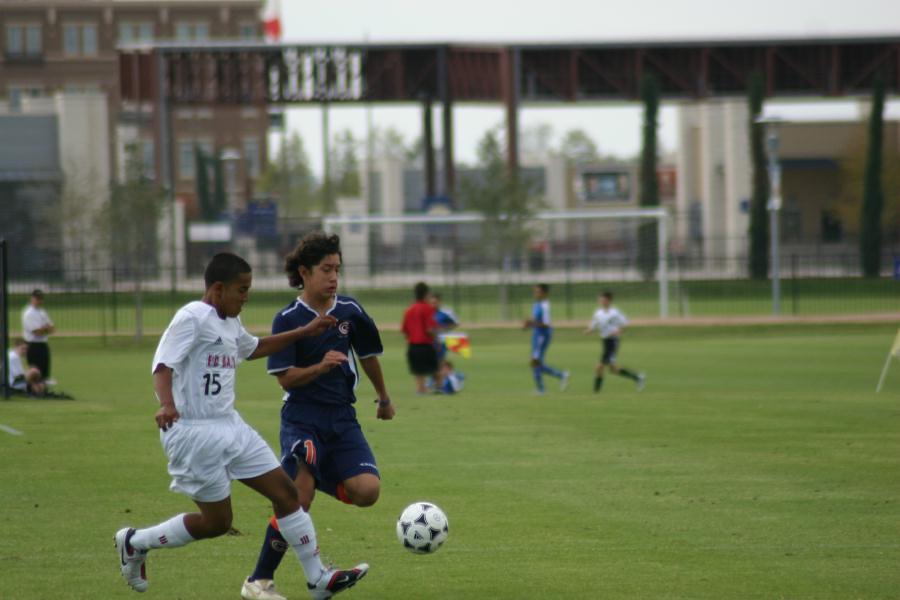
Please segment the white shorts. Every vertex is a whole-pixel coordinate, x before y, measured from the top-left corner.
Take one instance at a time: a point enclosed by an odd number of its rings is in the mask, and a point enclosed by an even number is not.
[[[230,497],[231,480],[253,478],[280,468],[280,464],[272,450],[257,432],[236,413],[222,418],[197,420],[180,419],[166,432],[160,432],[161,443],[168,458],[168,470],[172,478],[170,490],[182,493],[197,501],[214,502]]]

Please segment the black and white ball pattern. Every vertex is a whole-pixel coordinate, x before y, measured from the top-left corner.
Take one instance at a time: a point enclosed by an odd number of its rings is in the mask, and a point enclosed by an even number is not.
[[[415,553],[424,554],[436,552],[445,542],[449,533],[449,527],[448,520],[445,514],[438,506],[431,502],[421,501],[409,505],[401,514],[398,520],[396,528],[398,538],[405,548]]]

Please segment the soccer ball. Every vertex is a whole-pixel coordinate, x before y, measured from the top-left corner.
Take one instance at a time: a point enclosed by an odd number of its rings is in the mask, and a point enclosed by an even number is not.
[[[447,539],[449,530],[448,520],[444,512],[433,503],[423,501],[414,503],[405,508],[398,519],[396,527],[397,537],[404,547],[414,553],[423,554],[436,552]]]

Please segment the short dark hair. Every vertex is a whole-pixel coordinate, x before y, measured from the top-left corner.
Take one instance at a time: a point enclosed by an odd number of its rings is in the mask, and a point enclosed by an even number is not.
[[[292,288],[303,289],[304,283],[299,271],[301,266],[310,270],[317,265],[327,256],[337,254],[342,258],[339,235],[335,234],[329,235],[321,231],[316,231],[303,236],[293,251],[286,256],[284,270],[288,277],[289,283]]]
[[[550,287],[548,284],[544,283],[540,283],[536,285],[542,292],[547,293],[549,292]]]
[[[613,298],[613,292],[607,290],[602,292],[601,296],[611,301]]]
[[[424,300],[428,294],[430,290],[429,286],[423,282],[418,282],[414,287],[414,295],[416,300],[419,301]]]
[[[215,254],[206,267],[204,274],[204,278],[206,287],[208,289],[218,282],[229,283],[235,280],[242,274],[252,272],[251,266],[242,258],[233,253],[225,252]]]
[[[36,288],[31,292],[31,297],[39,299],[43,299],[44,297],[44,293],[41,289],[37,288]]]

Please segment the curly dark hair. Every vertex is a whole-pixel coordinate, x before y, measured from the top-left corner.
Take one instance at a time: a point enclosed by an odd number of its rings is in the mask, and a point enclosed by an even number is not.
[[[301,266],[311,270],[315,266],[319,264],[325,257],[334,254],[341,256],[340,239],[337,234],[329,235],[321,231],[316,231],[308,234],[303,237],[293,251],[286,256],[284,270],[288,277],[289,284],[294,288],[303,289],[304,283],[299,271]]]

